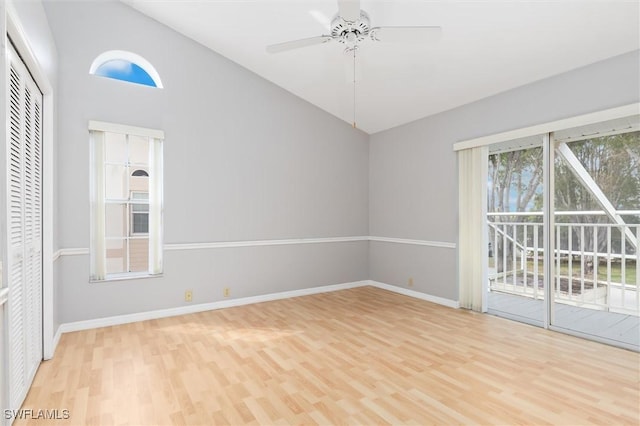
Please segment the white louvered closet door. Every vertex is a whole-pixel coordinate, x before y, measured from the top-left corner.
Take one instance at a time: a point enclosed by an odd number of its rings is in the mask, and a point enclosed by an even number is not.
[[[8,380],[10,409],[17,409],[21,406],[42,358],[42,198],[41,194],[42,136],[42,95],[23,62],[11,46],[9,50],[8,90],[9,133],[7,143],[7,179],[8,213],[7,217],[8,273],[9,298],[7,303],[8,319],[8,351],[9,365]]]

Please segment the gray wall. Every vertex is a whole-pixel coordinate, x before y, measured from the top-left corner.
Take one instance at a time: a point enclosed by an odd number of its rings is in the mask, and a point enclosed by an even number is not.
[[[377,236],[457,243],[457,166],[452,144],[460,141],[637,102],[640,98],[640,54],[636,51],[496,95],[492,97],[370,136],[370,235]],[[429,294],[454,300],[458,298],[456,275],[456,251],[448,248],[437,248],[381,242],[370,242],[370,279],[406,288],[409,276],[414,279],[414,289]]]
[[[244,69],[118,2],[54,2],[44,5],[59,51],[60,73],[59,90],[60,144],[58,151],[59,246],[63,248],[87,248],[89,244],[88,161],[87,121],[95,119],[165,130],[165,243],[182,243],[369,235],[450,243],[457,243],[457,170],[452,145],[458,141],[639,101],[639,52],[635,52],[554,77],[368,137],[331,116]],[[457,301],[456,249],[372,241],[362,242],[213,249],[165,252],[165,274],[163,278],[88,284],[88,255],[62,256],[57,267],[60,283],[58,297],[61,323],[184,305],[183,290],[194,289],[194,304],[222,300],[222,287],[230,287],[234,298],[368,279],[404,287],[412,277],[414,290]],[[88,75],[89,65],[100,52],[113,49],[130,50],[143,56],[157,67],[166,89],[159,90],[134,86]]]
[[[87,126],[90,119],[165,130],[164,158],[165,234],[166,244],[248,240],[357,236],[368,235],[368,136],[313,106],[119,2],[49,2],[44,4],[59,52],[59,144],[58,155],[59,243],[61,248],[87,248],[89,244],[89,148]],[[159,278],[90,284],[88,255],[62,256],[59,267],[61,323],[178,306],[183,306],[184,289],[193,289],[194,304],[221,300],[223,287],[230,287],[233,298],[367,279],[368,242],[361,242],[174,251],[165,251],[165,275]],[[110,49],[129,50],[147,58],[157,69],[166,88],[159,90],[88,75],[89,66],[98,54]]]

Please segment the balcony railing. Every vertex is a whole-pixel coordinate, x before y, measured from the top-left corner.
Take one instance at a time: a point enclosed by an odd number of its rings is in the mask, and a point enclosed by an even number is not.
[[[640,239],[640,224],[581,223],[575,220],[605,214],[602,212],[557,212],[554,232],[555,244],[554,258],[555,274],[552,281],[554,300],[559,303],[640,316],[640,250],[637,246]],[[536,299],[544,299],[543,260],[544,256],[542,212],[525,213],[488,213],[489,245],[489,291],[506,292]],[[617,214],[640,217],[640,211],[621,211]]]

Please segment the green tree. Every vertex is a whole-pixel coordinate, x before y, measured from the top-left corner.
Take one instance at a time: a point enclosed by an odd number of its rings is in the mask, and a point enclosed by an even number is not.
[[[571,150],[608,199],[617,210],[640,210],[640,131],[589,139],[569,144]],[[593,211],[602,210],[600,203],[579,181],[568,166],[561,158],[557,158],[555,166],[555,211]],[[557,222],[584,224],[612,223],[609,217],[602,215],[572,215],[555,217]],[[586,227],[585,231],[584,248],[589,251],[593,250],[594,234],[594,227]],[[607,243],[606,232],[604,228],[598,232],[597,245],[598,251],[605,251]],[[580,235],[578,226],[573,231],[574,249],[579,249]],[[640,224],[640,216],[629,215],[623,218],[630,224]],[[615,248],[619,250],[620,244],[620,232],[612,232]]]
[[[533,201],[542,194],[543,154],[542,148],[532,148],[489,155],[488,212],[523,212],[531,210]],[[492,253],[498,259],[502,259],[503,254],[506,250],[507,264],[507,269],[513,258],[513,252],[516,248],[511,239],[517,241],[522,245],[529,246],[533,238],[531,227],[527,237],[528,241],[524,241],[524,227],[517,226],[514,233],[513,227],[501,225],[499,223],[512,222],[541,222],[541,216],[527,216],[503,215],[491,217],[496,227],[489,230],[489,238],[492,245]],[[504,262],[495,262],[496,271],[501,272],[505,269]],[[507,235],[505,246],[504,234]]]
[[[535,196],[542,193],[542,149],[537,147],[528,149],[489,155],[489,177],[490,187],[488,193],[488,212],[508,212],[512,211],[523,212],[527,210]]]

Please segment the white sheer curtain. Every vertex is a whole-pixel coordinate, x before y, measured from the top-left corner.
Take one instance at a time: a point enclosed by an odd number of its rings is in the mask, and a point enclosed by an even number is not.
[[[486,215],[487,195],[488,147],[477,147],[458,151],[459,187],[459,232],[458,255],[459,302],[461,307],[479,312],[486,312],[486,291],[487,269],[487,234]]]
[[[106,252],[105,229],[105,171],[104,167],[105,145],[105,133],[101,131],[90,131],[91,145],[91,179],[90,183],[91,221],[91,238],[90,245],[91,279],[96,280],[104,280],[106,277]]]
[[[163,190],[163,167],[162,142],[160,139],[150,138],[149,143],[149,274],[161,274],[163,269],[162,252],[162,216],[163,202],[162,198]]]

